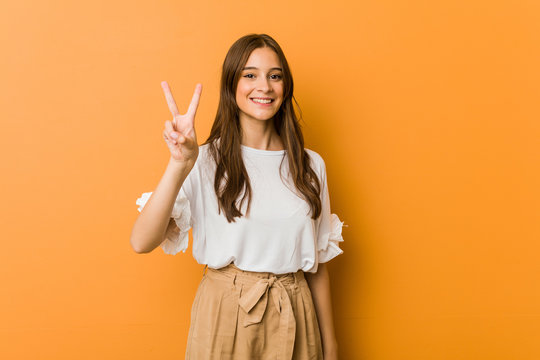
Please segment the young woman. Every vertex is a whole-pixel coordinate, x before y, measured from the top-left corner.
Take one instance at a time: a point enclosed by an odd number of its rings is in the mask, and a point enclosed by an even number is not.
[[[194,121],[202,88],[198,83],[186,114],[180,115],[167,82],[162,84],[173,119],[165,122],[164,138],[171,154],[165,173],[153,192],[145,193],[136,201],[141,212],[133,227],[130,242],[136,253],[147,253],[159,246],[169,255],[188,249],[188,229],[193,228],[193,257],[206,267],[191,309],[191,321],[185,359],[337,359],[337,343],[334,330],[327,262],[343,252],[339,247],[343,223],[331,212],[324,159],[315,151],[305,148],[301,129],[293,107],[293,80],[287,61],[278,43],[267,34],[251,34],[238,39],[229,50],[223,63],[219,106],[210,135],[202,145],[197,144]]]

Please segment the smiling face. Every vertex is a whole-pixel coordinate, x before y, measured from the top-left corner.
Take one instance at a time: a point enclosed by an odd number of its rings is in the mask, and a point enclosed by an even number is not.
[[[271,49],[267,47],[254,49],[248,59],[241,73],[236,92],[236,102],[239,108],[239,115],[241,120],[258,120],[262,121],[271,119],[278,111],[283,101],[283,76],[282,67],[277,54]]]

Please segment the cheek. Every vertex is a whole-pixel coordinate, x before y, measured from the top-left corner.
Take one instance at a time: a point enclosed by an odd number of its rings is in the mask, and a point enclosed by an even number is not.
[[[238,84],[236,94],[237,99],[245,98],[249,92],[248,86],[240,81]]]
[[[277,86],[275,90],[277,95],[282,98],[283,97],[284,89],[282,84],[278,85],[280,86]]]

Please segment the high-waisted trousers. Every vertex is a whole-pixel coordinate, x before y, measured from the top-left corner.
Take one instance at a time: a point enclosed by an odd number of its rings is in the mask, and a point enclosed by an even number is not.
[[[216,359],[231,360],[318,360],[323,359],[321,336],[311,293],[302,271],[284,274],[275,274],[267,272],[253,272],[241,270],[232,264],[219,269],[207,268],[197,290],[191,311],[191,321],[185,358],[189,360],[212,360]]]

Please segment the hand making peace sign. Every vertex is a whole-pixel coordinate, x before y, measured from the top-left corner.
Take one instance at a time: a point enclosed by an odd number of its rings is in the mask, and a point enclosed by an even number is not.
[[[163,81],[161,84],[170,110],[173,116],[173,121],[166,120],[163,135],[171,153],[171,157],[176,161],[183,163],[188,163],[190,168],[193,167],[198,156],[198,144],[195,131],[194,122],[195,116],[198,106],[200,95],[202,91],[202,84],[197,84],[190,104],[187,113],[182,116],[179,112],[167,81]]]

